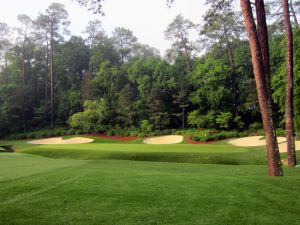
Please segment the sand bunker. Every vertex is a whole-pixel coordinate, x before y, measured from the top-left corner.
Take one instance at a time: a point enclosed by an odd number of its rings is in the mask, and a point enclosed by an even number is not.
[[[248,147],[261,146],[266,145],[266,139],[265,141],[264,136],[250,136],[252,137],[247,137],[229,140],[228,143],[233,145],[240,146]],[[286,138],[284,137],[277,137],[278,143],[282,143],[286,141]]]
[[[56,138],[51,138],[36,140],[30,141],[26,143],[33,144],[80,144],[93,142],[93,139],[89,138],[80,137],[76,137],[68,139],[62,139],[62,137],[54,137]]]
[[[250,137],[247,137],[229,140],[228,143],[236,146],[249,147],[262,146],[266,145],[266,141],[264,138],[264,136],[254,136]],[[287,148],[286,139],[285,137],[279,137],[277,138],[279,145],[279,150],[280,152],[284,152],[288,151],[285,149]],[[300,141],[296,141],[295,143],[296,145],[296,150],[300,150]]]
[[[284,143],[280,143],[279,146],[279,151],[282,153],[287,152],[287,143],[286,142]],[[295,150],[300,150],[300,141],[295,141]]]
[[[177,135],[167,135],[169,136],[164,136],[149,138],[143,141],[146,144],[175,144],[179,143],[183,141],[183,136]]]

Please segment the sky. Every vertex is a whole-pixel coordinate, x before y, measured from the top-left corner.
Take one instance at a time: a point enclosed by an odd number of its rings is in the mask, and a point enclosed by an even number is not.
[[[106,16],[95,15],[84,7],[80,7],[76,1],[72,0],[58,0],[54,1],[50,0],[0,0],[1,5],[0,12],[0,22],[5,22],[11,27],[16,27],[18,24],[17,15],[21,14],[25,14],[34,19],[40,12],[44,12],[47,7],[53,2],[61,3],[64,4],[69,14],[69,19],[71,23],[69,28],[72,35],[84,36],[83,32],[87,25],[88,21],[98,19],[102,22],[103,28],[110,37],[112,31],[117,27],[124,27],[133,31],[133,33],[142,44],[147,44],[160,50],[161,54],[171,46],[171,42],[164,39],[164,32],[168,26],[179,13],[185,18],[188,19],[197,24],[199,24],[206,9],[204,5],[204,0],[176,0],[173,6],[169,9],[166,5],[166,0],[105,0],[103,4],[103,9]],[[191,35],[192,39],[196,39],[196,35]]]

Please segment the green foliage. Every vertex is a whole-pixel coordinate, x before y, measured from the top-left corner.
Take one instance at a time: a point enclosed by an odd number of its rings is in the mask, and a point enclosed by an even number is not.
[[[202,129],[204,130],[188,130],[183,133],[190,137],[194,140],[196,141],[205,142],[221,140],[229,138],[240,137],[240,136],[239,132],[235,130],[229,131],[225,131],[206,129]]]
[[[206,127],[206,120],[205,116],[201,115],[200,114],[199,110],[195,110],[193,111],[188,114],[187,121],[189,125],[199,128],[203,128]]]
[[[33,131],[28,132],[24,133],[15,133],[5,136],[5,139],[13,140],[24,139],[36,139],[52,137],[59,136],[71,135],[75,134],[75,131],[71,129],[67,130],[69,129],[62,127],[57,127],[53,129],[44,129]]]
[[[221,112],[218,116],[217,114],[216,123],[220,126],[218,127],[226,129],[228,130],[229,129],[232,118],[232,113],[228,112]]]
[[[191,102],[197,105],[201,111],[208,111],[212,110],[216,111],[223,110],[227,109],[230,104],[229,100],[231,95],[228,82],[230,75],[230,70],[228,66],[222,61],[209,56],[197,61],[194,69],[189,76],[189,81],[191,86],[194,87],[195,91],[191,93],[190,98]]]
[[[153,133],[154,127],[154,126],[150,121],[146,120],[142,120],[140,126],[141,132],[146,135],[151,133],[152,131]]]
[[[245,126],[245,121],[244,123],[241,116],[236,116],[233,120],[234,123],[239,130],[242,130]]]
[[[84,111],[82,112],[77,113],[71,116],[68,121],[70,126],[74,129],[80,130],[85,133],[93,133],[102,132],[106,130],[107,128],[108,122],[110,118],[110,111],[108,107],[108,104],[105,99],[102,99],[98,100],[88,100],[84,102]]]
[[[260,130],[264,127],[263,126],[261,122],[255,122],[251,124],[250,123],[249,130],[256,131]]]
[[[216,126],[216,117],[215,113],[211,111],[204,115],[201,115],[199,110],[195,110],[188,114],[187,120],[189,125],[194,126],[195,126],[198,128],[215,128]]]

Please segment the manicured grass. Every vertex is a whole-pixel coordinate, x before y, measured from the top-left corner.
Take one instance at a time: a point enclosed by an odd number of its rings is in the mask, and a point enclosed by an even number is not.
[[[157,224],[207,224],[211,225],[238,224],[300,224],[300,216],[298,212],[300,205],[300,168],[285,168],[284,177],[274,178],[266,176],[265,157],[264,147],[245,148],[228,145],[225,141],[207,145],[192,145],[188,144],[172,145],[144,145],[141,140],[130,142],[125,142],[94,138],[95,142],[88,144],[60,145],[34,145],[28,144],[24,141],[8,141],[18,153],[0,153],[0,225],[27,224],[33,225],[48,224],[102,224],[106,225]]]
[[[209,165],[176,163],[144,162],[105,160],[92,161],[82,160],[49,159],[25,154],[3,153],[0,157],[0,225],[7,225],[49,225],[87,225],[135,225],[156,224],[189,225],[248,225],[261,224],[278,225],[284,224],[295,225],[300,224],[300,168],[285,168],[285,177],[274,178],[266,176],[266,166],[252,165],[235,166],[223,165]]]
[[[32,145],[25,142],[27,141],[8,141],[4,143],[13,145],[17,152],[34,154],[50,158],[71,159],[98,160],[108,159],[123,160],[147,161],[168,162],[192,163],[213,164],[240,165],[266,165],[266,153],[264,147],[238,147],[227,144],[227,140],[222,141],[211,144],[203,144],[199,145],[185,144],[163,145],[147,145],[142,143],[142,140],[130,141],[119,141],[92,137],[95,141],[91,143],[87,144],[57,145]],[[298,160],[300,157],[300,151],[297,152]],[[286,158],[286,154],[282,154],[282,158]]]
[[[265,164],[265,152],[260,148],[254,148],[250,149],[239,147],[235,147],[227,144],[194,145],[185,144],[177,145],[161,145],[115,144],[96,143],[92,144],[62,145],[43,145],[28,147],[20,150],[19,152],[35,154],[51,158],[78,159],[98,160],[105,159],[119,159],[145,161],[177,162],[181,162],[215,164],[227,164],[231,165],[244,164]]]

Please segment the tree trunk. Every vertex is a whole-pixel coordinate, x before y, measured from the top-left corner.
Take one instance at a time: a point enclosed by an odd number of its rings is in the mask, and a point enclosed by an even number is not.
[[[182,129],[185,129],[185,108],[182,108]]]
[[[185,41],[184,34],[183,36],[182,32],[180,32],[181,37],[181,41],[183,45],[184,53],[187,65],[188,71],[189,72],[193,71],[192,70],[192,64],[190,55],[188,49],[188,47]]]
[[[293,7],[293,3],[292,0],[290,2],[290,7],[293,18],[297,29],[298,27],[299,29],[299,25],[297,17],[295,11]]]
[[[23,132],[26,132],[26,121],[25,104],[25,98],[26,100],[25,91],[26,91],[25,88],[25,82],[26,84],[25,77],[25,40],[22,46],[22,90],[21,88],[22,94],[22,124]]]
[[[285,39],[286,43],[286,94],[285,105],[286,127],[287,148],[288,158],[288,166],[292,167],[296,165],[295,139],[294,135],[293,118],[293,38],[292,29],[290,21],[288,0],[282,0],[282,5],[284,20]]]
[[[46,42],[46,67],[45,82],[45,108],[47,111],[48,106],[47,108],[48,103],[47,105],[48,101],[48,84],[49,70],[48,65],[49,67],[49,48],[48,39]]]
[[[250,0],[240,0],[240,2],[243,14],[245,25],[246,30],[248,34],[250,47],[252,56],[252,61],[254,74],[255,78],[258,97],[262,118],[267,145],[268,169],[268,174],[271,176],[282,176],[283,174],[281,164],[279,151],[276,134],[274,127],[273,120],[271,114],[272,109],[269,101],[268,100],[268,96],[266,83],[263,75],[264,71],[263,64],[261,49],[252,11],[251,6]]]
[[[267,91],[268,97],[272,104],[271,82],[270,75],[269,51],[268,36],[267,26],[266,22],[266,18],[264,2],[263,0],[255,0],[255,4],[257,20],[257,31],[259,42],[261,49],[262,58],[263,66],[263,72],[266,84]]]
[[[55,90],[54,91],[55,86],[54,81],[54,52],[53,33],[52,26],[51,29],[51,38],[50,42],[51,54],[51,64],[50,68],[51,90],[51,128],[54,128],[55,124],[55,111],[54,106],[55,108],[54,96],[55,98],[54,94]]]
[[[227,52],[229,60],[229,62],[231,70],[231,80],[232,90],[234,109],[235,115],[237,118],[238,114],[238,91],[236,78],[235,71],[235,67],[234,63],[232,47],[231,46],[228,35],[228,31],[225,25],[223,24],[222,23],[226,40],[226,44]]]

